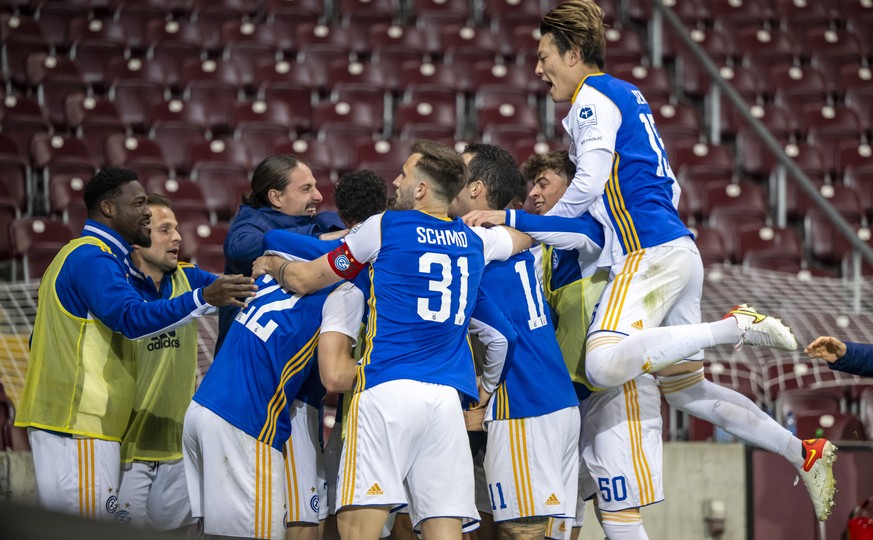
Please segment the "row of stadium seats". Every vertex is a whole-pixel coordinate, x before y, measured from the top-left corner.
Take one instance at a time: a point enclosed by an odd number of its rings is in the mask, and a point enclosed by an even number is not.
[[[706,361],[706,377],[718,384],[731,387],[757,403],[780,423],[794,430],[801,439],[823,436],[832,440],[873,440],[873,384],[861,378],[832,371],[820,364],[807,361],[779,361],[769,363],[763,367],[726,360]],[[713,426],[699,419],[687,418],[685,424],[685,434],[689,440],[713,440],[715,436]]]

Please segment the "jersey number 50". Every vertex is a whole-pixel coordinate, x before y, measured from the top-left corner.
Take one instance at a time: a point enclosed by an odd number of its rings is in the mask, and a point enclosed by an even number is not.
[[[433,265],[438,266],[438,270],[441,274],[442,280],[429,280],[429,290],[440,294],[438,310],[430,310],[430,299],[419,297],[417,301],[417,313],[422,320],[442,323],[448,320],[452,312],[452,302],[453,266],[451,258],[447,254],[427,252],[419,258],[419,272],[423,274],[431,274]],[[465,325],[466,318],[465,311],[467,303],[469,271],[467,257],[460,257],[455,261],[459,271],[459,305],[454,317],[454,325]]]

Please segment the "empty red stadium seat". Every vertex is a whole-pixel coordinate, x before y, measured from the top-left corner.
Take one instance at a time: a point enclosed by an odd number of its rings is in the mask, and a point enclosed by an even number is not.
[[[862,423],[855,415],[848,413],[825,413],[811,412],[798,415],[796,419],[797,431],[797,436],[802,439],[806,439],[823,437],[833,441],[862,441],[867,440],[865,429]]]
[[[207,271],[221,274],[224,270],[224,259],[223,246],[227,233],[227,226],[220,224],[211,224],[207,222],[188,221],[180,223],[180,234],[182,238],[181,245],[180,259],[190,261]]]
[[[67,225],[60,221],[51,220],[44,218],[21,218],[16,220],[11,224],[10,233],[12,243],[13,255],[22,259],[23,264],[22,277],[26,282],[39,279],[58,251],[73,238],[73,234]]]

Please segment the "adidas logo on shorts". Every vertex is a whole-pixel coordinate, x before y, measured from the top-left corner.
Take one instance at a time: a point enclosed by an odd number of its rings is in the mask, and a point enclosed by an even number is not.
[[[546,501],[545,504],[549,506],[555,505],[559,505],[561,504],[559,500],[553,492]]]
[[[379,483],[375,483],[367,490],[366,494],[367,496],[371,496],[384,495],[384,493],[378,484]]]

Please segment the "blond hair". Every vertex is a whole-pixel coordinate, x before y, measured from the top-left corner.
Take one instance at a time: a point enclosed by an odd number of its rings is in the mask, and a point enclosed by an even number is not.
[[[558,52],[562,55],[571,50],[577,50],[580,54],[584,63],[588,65],[595,65],[602,71],[605,64],[605,51],[606,47],[603,20],[603,10],[591,0],[570,0],[562,3],[548,12],[540,21],[540,31],[543,36],[549,35]]]

